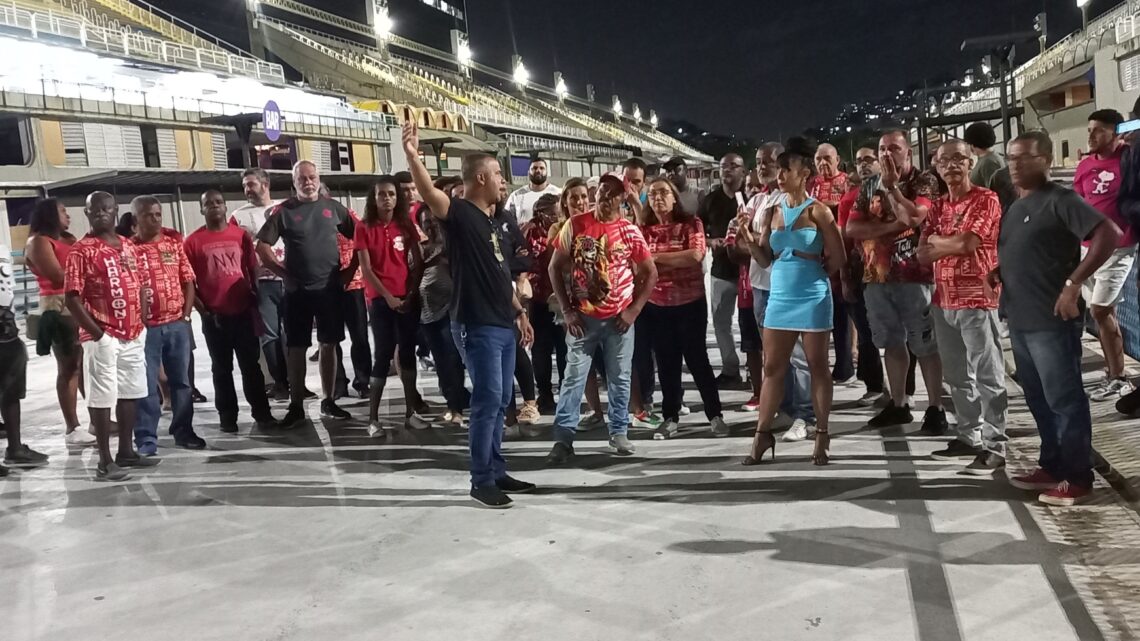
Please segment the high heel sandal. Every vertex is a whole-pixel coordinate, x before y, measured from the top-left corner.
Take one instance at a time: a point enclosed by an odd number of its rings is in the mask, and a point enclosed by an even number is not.
[[[829,432],[825,430],[816,429],[815,443],[816,451],[812,452],[812,463],[817,466],[824,466],[829,464],[830,460],[828,448],[830,441]],[[818,453],[818,448],[823,445],[823,451]]]
[[[745,466],[753,466],[761,463],[766,452],[771,449],[773,462],[775,457],[775,452],[776,440],[773,434],[769,431],[762,431],[758,430],[755,435],[752,447],[752,452],[749,456],[742,460],[741,464]],[[764,446],[757,452],[758,441],[762,439],[762,435],[767,438]]]

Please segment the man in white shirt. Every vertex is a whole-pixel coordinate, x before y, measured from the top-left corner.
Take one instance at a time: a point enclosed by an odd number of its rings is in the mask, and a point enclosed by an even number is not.
[[[12,256],[8,247],[0,243],[0,414],[6,434],[7,444],[3,459],[4,465],[0,465],[0,478],[9,473],[5,466],[23,468],[39,467],[47,463],[48,457],[29,448],[21,439],[21,402],[26,396],[26,369],[28,360],[26,346],[20,337],[13,308],[14,298],[14,273]]]
[[[546,159],[536,158],[531,161],[528,173],[529,185],[515,191],[509,196],[506,208],[515,216],[519,226],[523,226],[533,218],[533,208],[538,199],[547,194],[561,196],[561,189],[549,183],[549,174]]]
[[[263,266],[258,269],[258,309],[264,324],[264,332],[260,340],[267,367],[274,382],[272,396],[276,400],[289,400],[289,388],[282,336],[284,289],[281,279]],[[240,227],[256,239],[258,233],[266,221],[266,212],[277,204],[270,196],[270,183],[268,174],[262,168],[248,168],[243,174],[243,189],[248,202],[232,212],[230,223]],[[279,261],[284,261],[284,243],[280,239],[272,248]]]

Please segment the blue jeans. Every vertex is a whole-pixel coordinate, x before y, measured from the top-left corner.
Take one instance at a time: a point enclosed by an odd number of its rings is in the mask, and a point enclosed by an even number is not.
[[[1081,325],[1072,321],[1064,330],[1026,332],[1010,329],[1010,335],[1019,383],[1023,389],[1026,401],[1037,425],[1041,442],[1039,466],[1055,479],[1088,488],[1092,486],[1093,478],[1092,429],[1089,401],[1083,389],[1081,375]]]
[[[280,280],[263,279],[258,281],[258,309],[265,330],[259,340],[265,358],[267,368],[276,385],[283,388],[288,388],[288,380],[284,348],[282,325],[284,293],[283,284]]]
[[[164,367],[171,396],[172,417],[170,431],[177,442],[193,434],[193,408],[188,372],[191,350],[190,325],[181,319],[166,324],[148,328],[146,337],[145,350],[148,396],[138,403],[136,426],[134,432],[136,446],[144,453],[153,454],[157,446],[157,429],[161,410],[159,398],[158,378],[160,366]]]
[[[565,375],[562,381],[554,422],[554,440],[572,446],[576,429],[579,424],[582,398],[595,351],[600,347],[605,365],[608,397],[608,416],[609,432],[611,436],[627,434],[630,420],[628,408],[631,383],[632,362],[635,340],[635,328],[631,327],[624,333],[619,333],[614,327],[615,318],[602,321],[582,314],[585,331],[582,338],[576,338],[566,332],[567,362]]]
[[[801,338],[797,340],[791,356],[790,366],[785,379],[785,393],[780,406],[780,411],[795,419],[800,419],[811,425],[817,423],[811,398],[811,376]],[[762,333],[764,326],[765,315],[770,291],[753,288],[754,313]]]
[[[469,421],[469,436],[471,483],[475,488],[495,485],[496,480],[506,477],[506,468],[501,448],[506,408],[513,395],[513,380],[515,365],[516,333],[514,329],[487,325],[453,325],[464,340],[457,346],[467,365],[473,388]]]

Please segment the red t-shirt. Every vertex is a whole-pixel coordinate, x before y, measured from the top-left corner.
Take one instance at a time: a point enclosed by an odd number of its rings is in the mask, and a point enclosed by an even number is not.
[[[841,172],[829,179],[818,173],[810,178],[807,188],[808,195],[823,203],[838,203],[848,191],[849,183],[847,175]]]
[[[357,226],[355,234],[354,247],[356,251],[367,250],[371,268],[384,287],[393,297],[402,298],[408,295],[408,242],[416,242],[416,239],[405,239],[405,233],[393,219],[387,223],[365,223]],[[366,298],[370,301],[380,297],[380,293],[369,283],[365,281]]]
[[[931,235],[952,236],[968,232],[977,235],[982,242],[974,254],[949,256],[936,260],[934,266],[935,289],[932,303],[946,310],[975,309],[997,309],[997,300],[986,297],[984,280],[997,264],[997,243],[1002,212],[1000,202],[995,192],[976,185],[962,200],[951,202],[948,196],[942,196],[933,203],[923,231],[923,237]]]
[[[703,266],[699,263],[685,267],[674,267],[658,266],[658,280],[648,300],[657,306],[675,306],[693,302],[705,296]],[[683,223],[648,225],[639,227],[644,237],[651,254],[693,250],[698,251],[702,259],[706,251],[706,243],[703,225],[699,219],[694,218],[691,222]]]
[[[342,270],[348,267],[351,262],[354,252],[354,241],[343,236],[339,232],[337,235],[338,249],[340,253],[340,266]],[[354,274],[352,279],[345,288],[346,291],[353,291],[362,289],[366,286],[359,265]],[[349,214],[358,228],[361,221],[357,216],[354,211],[349,210]]]
[[[85,308],[101,328],[110,336],[123,340],[134,340],[143,332],[140,262],[135,246],[126,238],[118,237],[120,246],[116,248],[96,236],[87,235],[72,246],[65,268],[65,292],[77,292]],[[91,336],[80,327],[80,342],[91,341]]]
[[[841,230],[845,229],[847,222],[850,217],[860,192],[860,187],[855,187],[846,192],[839,201],[837,217],[837,222],[838,226]]]
[[[143,290],[146,294],[149,305],[149,318],[145,319],[146,326],[151,327],[167,324],[182,318],[185,302],[183,284],[194,281],[194,276],[184,251],[182,243],[176,236],[163,233],[150,242],[142,242],[137,235],[132,240],[136,247],[143,268],[141,272]]]
[[[739,267],[737,299],[737,308],[751,310],[753,307],[754,297],[750,274],[751,258]],[[726,247],[733,248],[736,246],[736,240],[739,228],[739,224],[735,219],[730,225],[725,240]]]
[[[602,223],[592,213],[572,217],[563,227],[555,241],[555,248],[570,255],[572,263],[571,286],[570,296],[573,304],[581,313],[603,320],[617,316],[632,302],[634,286],[634,264],[651,259],[648,247],[642,234],[632,222],[622,219]]]
[[[544,221],[537,217],[524,225],[521,231],[527,243],[533,261],[533,269],[528,275],[534,294],[534,300],[545,304],[553,292],[548,270],[553,251],[549,237],[551,227],[544,225]]]
[[[1123,233],[1118,242],[1118,248],[1130,247],[1136,244],[1136,239],[1130,226],[1120,213],[1118,205],[1118,198],[1123,180],[1121,168],[1121,158],[1126,147],[1122,146],[1107,158],[1099,158],[1095,155],[1086,156],[1079,164],[1076,170],[1073,183],[1073,190],[1097,210],[1119,226]]]
[[[211,313],[229,316],[243,314],[254,306],[253,282],[256,277],[258,263],[250,236],[240,227],[227,225],[222,231],[213,231],[204,226],[190,235],[185,242],[185,253],[197,279],[197,291],[200,299]]]

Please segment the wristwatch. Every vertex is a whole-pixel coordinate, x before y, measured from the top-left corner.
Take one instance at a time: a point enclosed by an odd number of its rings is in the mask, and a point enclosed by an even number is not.
[[[1066,288],[1074,285],[1078,286],[1081,284],[1076,282],[1071,279],[1066,279],[1065,284]]]
[[[183,317],[183,320],[188,323],[190,323],[192,320],[190,315],[187,315]]]

